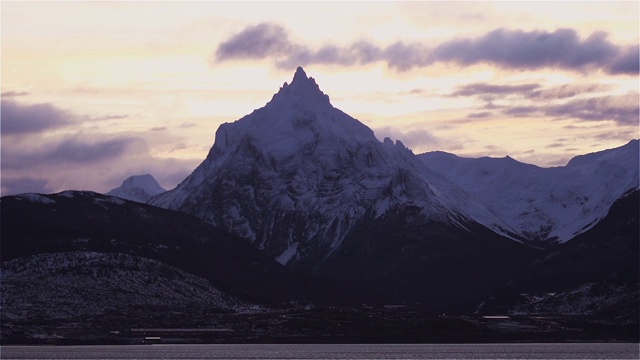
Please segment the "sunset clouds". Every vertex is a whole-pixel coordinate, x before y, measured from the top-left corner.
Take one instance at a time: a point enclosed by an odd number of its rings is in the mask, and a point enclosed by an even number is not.
[[[563,165],[575,155],[616,147],[639,137],[639,6],[637,2],[555,2],[542,5],[531,2],[127,2],[2,2],[2,99],[1,106],[2,194],[30,191],[55,192],[70,189],[110,190],[130,175],[150,173],[168,190],[177,184],[205,158],[220,124],[233,121],[264,105],[285,81],[289,82],[297,66],[303,66],[331,99],[332,104],[369,126],[380,140],[387,136],[400,140],[416,153],[437,150],[448,151],[463,156],[507,156],[541,166]]]
[[[48,193],[58,191],[60,186],[76,189],[92,189],[89,184],[99,184],[106,180],[113,183],[133,172],[145,171],[157,173],[158,178],[171,183],[178,182],[188,175],[197,162],[154,157],[151,153],[144,134],[128,133],[109,133],[82,126],[96,122],[127,118],[122,115],[90,116],[75,114],[47,103],[27,105],[3,99],[1,106],[1,130],[2,150],[1,157],[3,193],[18,193],[27,191]]]

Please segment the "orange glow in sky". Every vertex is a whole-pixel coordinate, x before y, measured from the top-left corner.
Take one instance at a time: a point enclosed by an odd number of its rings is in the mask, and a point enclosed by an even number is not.
[[[638,136],[638,83],[639,2],[441,2],[1,2],[2,137],[2,195],[24,191],[53,192],[69,189],[88,189],[103,192],[115,187],[128,175],[152,173],[166,189],[174,187],[205,158],[220,124],[233,121],[264,105],[285,81],[290,82],[297,65],[301,65],[332,100],[332,104],[371,127],[379,139],[386,136],[401,140],[416,153],[440,150],[463,156],[506,156],[541,166],[563,165],[573,156],[619,146]]]

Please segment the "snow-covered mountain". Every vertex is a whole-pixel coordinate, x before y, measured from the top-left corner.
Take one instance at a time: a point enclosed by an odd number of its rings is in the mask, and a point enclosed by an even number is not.
[[[167,191],[161,187],[153,176],[149,174],[145,174],[143,175],[139,175],[131,176],[123,181],[122,185],[109,191],[106,195],[114,196],[129,200],[145,203],[153,196]]]
[[[638,188],[639,180],[639,140],[634,140],[621,147],[576,157],[570,160],[566,166],[550,168],[543,168],[519,162],[509,157],[501,158],[464,158],[444,152],[432,152],[419,155],[424,164],[432,170],[441,174],[480,200],[520,235],[531,240],[543,240],[554,239],[560,242],[564,242],[589,229],[600,221],[608,212],[612,204],[629,190]]]
[[[331,105],[329,97],[320,90],[314,79],[308,77],[302,68],[298,68],[290,85],[285,83],[265,106],[234,122],[221,125],[216,134],[215,142],[207,157],[192,174],[174,189],[152,198],[150,204],[190,213],[251,241],[283,264],[292,264],[310,258],[317,262],[335,252],[343,241],[363,219],[376,219],[391,211],[397,213],[407,208],[417,209],[410,221],[417,224],[437,222],[464,229],[469,224],[478,222],[498,232],[507,233],[512,230],[483,205],[441,176],[427,169],[414,154],[399,141],[393,142],[388,138],[380,143],[368,127]]]

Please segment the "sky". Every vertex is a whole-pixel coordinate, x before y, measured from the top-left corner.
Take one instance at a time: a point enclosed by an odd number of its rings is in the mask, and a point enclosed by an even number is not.
[[[129,175],[151,173],[165,189],[171,189],[191,173],[206,156],[220,124],[234,121],[264,105],[285,81],[290,82],[297,66],[302,66],[337,107],[373,129],[377,138],[399,139],[415,153],[440,150],[467,157],[512,157],[519,161],[545,167],[562,166],[573,156],[621,146],[639,136],[639,2],[527,2],[517,1],[495,2],[211,2],[138,1],[134,2],[0,2],[1,87],[1,194],[6,195],[25,192],[51,193],[71,189],[104,192],[116,187]]]

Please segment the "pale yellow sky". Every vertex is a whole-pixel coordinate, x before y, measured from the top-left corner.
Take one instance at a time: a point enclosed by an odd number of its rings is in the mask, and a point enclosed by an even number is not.
[[[637,48],[639,41],[639,2],[123,2],[1,2],[2,133],[2,194],[26,191],[53,192],[71,188],[107,191],[131,174],[152,173],[166,189],[176,185],[205,158],[220,123],[233,121],[264,105],[285,81],[290,81],[297,65],[303,65],[308,75],[314,77],[335,106],[371,127],[380,140],[386,136],[401,140],[416,153],[441,149],[464,156],[511,156],[521,161],[544,166],[562,165],[572,156],[622,145],[638,135],[638,93]],[[349,58],[354,44],[365,44],[371,50],[366,57]],[[229,51],[223,59],[217,51],[226,43],[232,43],[236,52]],[[277,33],[268,39],[252,28]],[[620,59],[625,60],[625,71],[614,70]],[[260,40],[247,49],[248,36]]]

